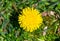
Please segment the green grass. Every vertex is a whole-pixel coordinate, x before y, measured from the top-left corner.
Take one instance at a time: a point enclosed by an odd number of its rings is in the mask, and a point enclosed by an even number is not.
[[[51,1],[47,0],[0,0],[0,41],[60,41],[60,1],[58,0],[49,0]],[[18,16],[21,12],[22,9],[26,7],[33,7],[37,9],[41,12],[43,19],[43,23],[41,27],[35,31],[31,33],[29,32],[24,31],[23,29],[19,27],[18,20]],[[48,28],[44,30],[45,27],[46,27]],[[43,33],[46,33],[44,36]],[[45,14],[47,15],[44,15]]]

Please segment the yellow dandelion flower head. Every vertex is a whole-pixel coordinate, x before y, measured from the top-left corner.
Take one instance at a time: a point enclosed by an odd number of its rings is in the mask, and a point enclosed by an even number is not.
[[[25,30],[31,32],[32,32],[38,28],[39,28],[39,25],[40,27],[43,21],[42,17],[40,13],[36,8],[35,10],[32,6],[32,8],[28,7],[26,8],[24,8],[21,13],[18,17],[18,19],[20,26],[21,27]]]

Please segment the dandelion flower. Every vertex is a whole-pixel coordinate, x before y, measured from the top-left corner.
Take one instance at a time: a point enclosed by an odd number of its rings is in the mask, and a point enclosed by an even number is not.
[[[33,31],[38,29],[41,25],[43,21],[42,17],[40,13],[36,8],[35,10],[32,6],[32,8],[28,7],[26,8],[24,8],[21,13],[20,15],[19,13],[18,19],[20,27],[21,27],[25,30],[30,32],[34,32]]]

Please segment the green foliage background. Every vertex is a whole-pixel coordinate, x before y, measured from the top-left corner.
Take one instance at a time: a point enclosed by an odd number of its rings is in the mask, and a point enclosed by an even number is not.
[[[0,41],[60,41],[60,0],[0,0]],[[33,7],[37,9],[41,12],[43,19],[43,23],[41,27],[39,27],[41,28],[31,33],[29,32],[24,31],[23,29],[19,27],[18,20],[18,16],[22,10],[22,9],[26,7]],[[44,30],[45,27],[46,27],[48,28]],[[48,14],[46,16],[43,14]],[[52,10],[52,14],[50,13]],[[47,33],[44,35],[42,34]],[[54,13],[53,14],[53,12],[54,12]]]

